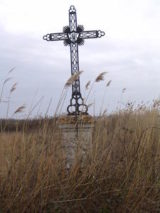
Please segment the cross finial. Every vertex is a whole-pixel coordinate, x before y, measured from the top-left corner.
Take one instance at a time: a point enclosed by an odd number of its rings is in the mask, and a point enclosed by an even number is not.
[[[75,13],[76,11],[76,9],[74,5],[71,5],[69,11],[71,13]]]

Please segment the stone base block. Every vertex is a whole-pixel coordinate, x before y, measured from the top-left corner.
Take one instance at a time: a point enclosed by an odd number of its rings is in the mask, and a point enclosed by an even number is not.
[[[81,122],[83,121],[79,119],[77,122],[69,122],[68,120],[68,123],[63,121],[64,122],[59,122],[59,128],[61,129],[62,135],[62,144],[64,148],[66,160],[67,168],[70,168],[72,165],[75,159],[80,156],[84,159],[86,154],[86,152],[92,148],[92,137],[93,129],[94,125],[93,122]],[[68,116],[69,118],[67,119],[70,119],[70,116]]]

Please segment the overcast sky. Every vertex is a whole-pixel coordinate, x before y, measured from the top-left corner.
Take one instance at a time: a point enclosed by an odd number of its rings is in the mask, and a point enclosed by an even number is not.
[[[31,109],[35,107],[31,116],[44,115],[52,98],[52,103],[49,109],[49,115],[53,115],[59,100],[64,84],[70,76],[70,62],[69,47],[63,46],[63,42],[47,42],[42,39],[43,35],[53,32],[61,32],[64,26],[68,25],[68,10],[71,4],[76,6],[78,18],[78,24],[83,25],[86,30],[105,30],[106,36],[99,39],[87,40],[84,46],[80,46],[79,50],[80,56],[80,70],[84,71],[81,76],[82,94],[85,97],[88,91],[84,89],[85,85],[89,80],[93,81],[100,72],[108,72],[105,77],[105,81],[100,83],[94,84],[88,103],[94,103],[90,110],[91,114],[100,112],[101,108],[107,108],[109,112],[121,107],[128,101],[133,101],[137,103],[151,101],[160,95],[160,0],[101,0],[97,1],[85,0],[28,0],[0,0],[0,87],[6,78],[10,76],[12,79],[7,82],[3,95],[3,101],[7,100],[9,90],[14,83],[18,83],[17,88],[11,96],[9,110],[9,116],[12,116],[16,108],[24,104],[26,105],[26,109],[22,116],[26,116]],[[0,102],[0,116],[5,118],[7,110],[7,104]],[[71,88],[67,93],[67,97],[61,112],[65,112],[71,93]],[[105,87],[107,81],[112,80],[110,87]],[[7,73],[12,67],[16,68],[8,75]],[[122,94],[123,88],[126,88],[126,92]]]

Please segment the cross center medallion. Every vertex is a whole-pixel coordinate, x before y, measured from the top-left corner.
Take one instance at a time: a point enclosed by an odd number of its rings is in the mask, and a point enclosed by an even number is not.
[[[79,33],[75,32],[71,32],[73,33],[68,33],[68,36],[69,38],[72,43],[76,43],[78,39],[79,35]]]

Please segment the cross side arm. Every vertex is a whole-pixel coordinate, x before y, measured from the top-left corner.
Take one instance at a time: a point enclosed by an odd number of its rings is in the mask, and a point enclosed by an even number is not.
[[[102,31],[98,30],[95,30],[91,31],[82,31],[80,34],[80,38],[84,39],[99,38],[105,35],[106,34]]]
[[[47,35],[43,36],[43,39],[49,41],[60,41],[65,40],[69,37],[67,37],[67,33],[51,33],[49,34],[45,34]]]

